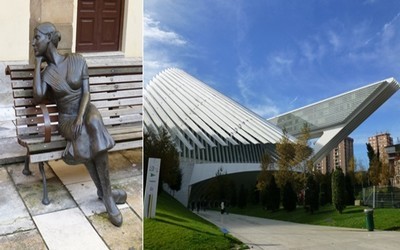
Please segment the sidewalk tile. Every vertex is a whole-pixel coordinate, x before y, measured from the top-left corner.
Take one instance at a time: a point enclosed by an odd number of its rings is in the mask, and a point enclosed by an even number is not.
[[[140,175],[141,176],[136,176],[124,179],[119,180],[113,184],[118,188],[121,188],[127,192],[127,202],[132,209],[141,217],[139,218],[143,218],[142,214],[143,212],[143,200],[142,193],[143,195],[142,186],[142,176]]]
[[[0,168],[0,235],[11,234],[15,232],[22,231],[30,230],[35,228],[34,224],[30,217],[30,216],[13,183],[7,172],[6,168]]]
[[[25,164],[21,163],[19,164],[13,164],[8,167],[9,174],[10,174],[16,185],[17,189],[25,203],[31,215],[37,215],[66,209],[76,207],[76,204],[66,189],[50,168],[45,164],[46,179],[47,179],[48,196],[50,201],[49,205],[42,205],[43,189],[43,185],[40,172],[37,166],[31,166],[32,175],[28,176],[23,175],[22,170]]]
[[[126,158],[119,152],[113,152],[109,154],[110,175],[110,179],[112,183],[116,180],[126,178],[133,177],[135,174],[134,170],[133,163],[131,162]]]
[[[123,217],[123,222],[122,226],[118,228],[114,226],[108,221],[107,214],[104,213],[91,216],[89,218],[96,229],[103,239],[112,250],[127,249],[142,249],[142,222],[129,207],[124,209],[120,209]]]
[[[47,249],[47,248],[43,240],[40,235],[36,229],[35,229],[33,230],[32,230],[21,232],[16,233],[4,236],[0,236],[0,245],[2,250],[14,250],[18,249],[31,250],[42,250]]]
[[[62,182],[65,186],[66,185],[85,182],[87,181],[91,181],[91,178],[86,168],[83,164],[75,165],[67,165],[64,161],[60,160],[56,161],[50,161],[48,162],[50,166],[58,177]]]
[[[90,216],[94,214],[98,214],[103,213],[106,211],[105,207],[102,201],[98,199],[96,187],[92,181],[87,181],[89,182],[78,183],[67,185],[67,188],[78,205],[86,216]],[[117,206],[120,209],[128,207],[125,203]]]
[[[42,236],[50,249],[64,249],[68,250],[73,249],[108,249],[108,248],[83,214],[78,208],[73,208],[71,209],[35,216],[33,218]]]

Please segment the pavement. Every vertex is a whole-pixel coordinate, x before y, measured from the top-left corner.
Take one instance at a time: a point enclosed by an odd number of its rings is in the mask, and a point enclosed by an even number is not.
[[[315,249],[338,249],[342,250],[373,249],[385,249],[389,250],[394,249],[399,249],[400,237],[400,233],[393,231],[368,231],[365,229],[360,229],[307,225],[240,215],[234,214],[228,214],[222,215],[216,211],[199,212],[200,216],[221,228],[227,229],[230,233],[252,249],[305,249],[310,250]]]
[[[109,222],[103,203],[97,198],[96,189],[84,165],[70,166],[66,165],[62,160],[45,163],[46,176],[48,184],[50,204],[46,206],[41,203],[42,195],[42,183],[40,173],[36,164],[31,164],[32,176],[26,176],[22,175],[23,163],[16,163],[0,165],[0,249],[142,249],[142,180],[141,149],[136,149],[109,153],[110,169],[110,177],[113,188],[122,188],[128,193],[127,203],[118,206],[123,216],[124,221],[122,227],[115,227]]]

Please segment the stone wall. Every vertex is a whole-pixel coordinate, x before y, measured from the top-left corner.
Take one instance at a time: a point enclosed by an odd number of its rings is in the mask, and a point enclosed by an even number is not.
[[[39,23],[46,22],[52,22],[60,32],[62,35],[58,48],[61,53],[72,52],[73,36],[74,6],[74,0],[30,0],[30,11],[31,13],[29,29],[29,37],[32,38],[34,29]],[[29,56],[30,62],[33,63],[34,58],[32,48],[30,45]]]

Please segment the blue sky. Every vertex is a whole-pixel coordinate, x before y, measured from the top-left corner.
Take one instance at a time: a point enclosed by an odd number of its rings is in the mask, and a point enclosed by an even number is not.
[[[396,0],[219,0],[145,0],[144,5],[144,70],[146,83],[157,73],[168,67],[178,67],[262,116],[268,118],[363,86],[386,78],[393,77],[400,81],[400,1]],[[383,132],[390,132],[396,144],[400,133],[400,91],[394,95],[350,135],[354,140],[355,156],[359,163],[367,167],[368,163],[365,144],[370,136]]]

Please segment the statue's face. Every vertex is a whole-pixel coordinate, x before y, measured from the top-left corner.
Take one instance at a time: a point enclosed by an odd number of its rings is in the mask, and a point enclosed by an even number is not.
[[[34,36],[32,42],[33,49],[35,54],[35,56],[43,56],[45,53],[50,42],[49,36],[40,32],[41,31],[35,30]]]

